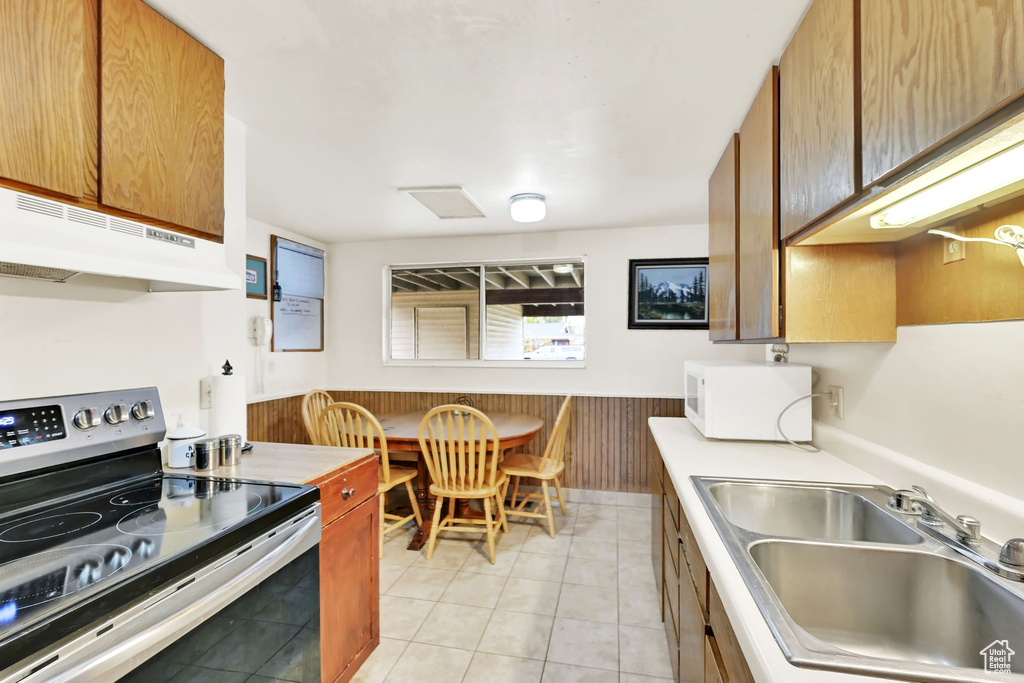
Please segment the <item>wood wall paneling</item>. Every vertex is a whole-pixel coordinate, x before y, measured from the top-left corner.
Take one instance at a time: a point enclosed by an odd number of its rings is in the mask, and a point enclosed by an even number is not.
[[[562,484],[572,488],[640,493],[651,492],[649,457],[655,447],[646,419],[653,416],[683,417],[684,399],[668,398],[599,397],[577,396],[574,402],[567,443],[566,470]],[[377,415],[429,409],[437,405],[454,402],[463,395],[484,412],[521,412],[544,419],[545,425],[534,441],[515,451],[540,453],[545,445],[564,396],[461,393],[354,391],[330,391],[336,400],[350,401],[362,405]],[[248,436],[250,440],[290,443],[309,443],[301,418],[301,396],[297,396],[248,404]]]
[[[709,267],[708,271],[709,291],[709,334],[713,341],[736,340],[738,332],[738,316],[737,295],[739,274],[737,256],[739,235],[737,222],[739,207],[739,135],[734,133],[709,181]]]
[[[814,0],[782,56],[779,67],[780,185],[780,229],[782,237],[788,237],[854,195],[860,189],[859,90],[859,46],[856,40],[858,0]]]
[[[834,342],[896,342],[897,307],[895,247],[892,243],[829,245],[788,247],[785,251],[786,275],[785,301],[786,341],[792,343]]]
[[[1024,4],[1018,0],[861,0],[862,71],[863,181],[867,186],[888,176],[909,161],[941,143],[1024,92]]]
[[[923,234],[898,243],[896,249],[898,325],[914,325],[1024,319],[1024,268],[1013,249],[985,243],[961,243],[960,248],[966,248],[964,260],[943,264],[944,239],[933,235]],[[1024,225],[1024,198],[1019,198],[961,220],[953,228],[963,236],[992,238],[995,228],[1005,224]]]
[[[739,135],[739,175],[740,179],[739,222],[739,337],[744,340],[773,338],[780,336],[779,301],[778,148],[778,67],[772,66],[742,124]]]
[[[217,237],[223,237],[224,211],[224,64],[219,57],[140,0],[103,0],[101,7],[100,65],[101,199],[105,205],[151,217]]]
[[[80,0],[6,0],[0,4],[0,24],[3,28],[3,39],[0,45],[0,177],[74,197],[82,197],[86,191],[86,142],[83,130],[83,119],[90,99],[86,79],[86,58],[89,45],[87,5]]]

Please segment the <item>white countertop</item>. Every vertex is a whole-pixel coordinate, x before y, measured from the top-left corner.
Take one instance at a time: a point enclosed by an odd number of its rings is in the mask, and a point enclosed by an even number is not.
[[[757,681],[787,683],[852,683],[885,679],[795,667],[787,661],[691,483],[689,476],[707,476],[784,479],[846,483],[886,483],[826,452],[806,453],[786,444],[714,441],[705,438],[684,418],[655,418],[649,418],[649,425],[665,463],[666,470],[678,494],[683,508],[734,629],[750,669]]]

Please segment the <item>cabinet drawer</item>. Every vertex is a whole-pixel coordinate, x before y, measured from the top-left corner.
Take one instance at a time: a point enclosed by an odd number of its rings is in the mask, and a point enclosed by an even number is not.
[[[324,481],[318,483],[321,492],[322,514],[322,522],[325,526],[371,497],[377,494],[377,456],[371,455],[325,477]]]
[[[708,573],[706,564],[703,558],[691,528],[684,514],[681,514],[680,525],[680,536],[682,540],[683,552],[686,566],[696,592],[701,612],[706,621],[707,615],[707,589]]]
[[[675,577],[688,576],[686,571],[681,563],[680,550],[680,545],[677,534],[666,528],[664,534],[664,550],[666,558],[665,567],[666,578],[673,574]]]
[[[728,679],[721,661],[721,656],[714,637],[709,635],[705,639],[705,650],[704,673],[705,683],[727,683]]]
[[[747,665],[737,638],[726,613],[722,602],[713,581],[709,580],[708,606],[709,614],[709,620],[720,657],[721,667],[723,674],[722,678],[731,683],[754,683],[754,679]]]
[[[673,531],[678,532],[679,528],[680,506],[680,502],[676,491],[670,478],[666,476],[664,481],[665,501],[667,513],[665,521],[666,528],[671,527]]]

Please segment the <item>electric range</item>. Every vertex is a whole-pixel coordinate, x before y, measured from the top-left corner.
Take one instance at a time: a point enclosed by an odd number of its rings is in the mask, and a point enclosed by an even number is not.
[[[218,641],[239,630],[257,641],[281,623],[279,616],[265,614],[275,600],[291,602],[289,641],[266,644],[263,649],[282,648],[305,631],[318,630],[318,542],[321,527],[317,487],[237,480],[226,476],[207,477],[164,473],[158,444],[166,432],[158,392],[152,388],[0,403],[0,681],[144,679],[147,665],[195,677],[194,668],[251,673],[271,665],[272,651],[265,662],[231,662],[231,651],[212,652]],[[319,640],[307,655],[305,679],[319,678]],[[181,657],[175,646],[190,638],[210,647]],[[301,614],[293,608],[299,602],[307,607]]]

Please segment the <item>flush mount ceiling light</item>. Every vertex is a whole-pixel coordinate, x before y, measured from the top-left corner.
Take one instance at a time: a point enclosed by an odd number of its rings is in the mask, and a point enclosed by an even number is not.
[[[939,229],[930,229],[928,233],[963,242],[985,242],[1014,248],[1023,265],[1024,263],[1024,227],[1013,225],[1003,225],[995,230],[995,239],[987,238],[977,238],[965,237],[955,233]]]
[[[992,156],[893,204],[870,218],[870,226],[875,229],[899,229],[964,204],[989,193],[1017,182],[1024,180],[1024,142]]]
[[[510,211],[512,219],[517,222],[526,223],[530,223],[539,221],[545,218],[546,214],[545,196],[533,193],[523,193],[514,195],[510,198]]]
[[[571,274],[573,271],[573,264],[561,264],[553,266],[553,272],[560,274]]]

